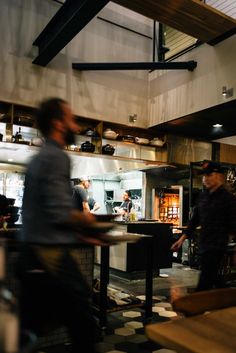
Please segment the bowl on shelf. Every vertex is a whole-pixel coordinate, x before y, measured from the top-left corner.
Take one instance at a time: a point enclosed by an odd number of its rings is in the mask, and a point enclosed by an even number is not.
[[[41,146],[43,143],[43,138],[37,137],[35,137],[31,139],[31,145],[36,146]]]
[[[93,153],[95,150],[95,145],[92,143],[88,141],[85,141],[85,142],[81,144],[80,150],[83,152],[89,152]]]
[[[11,214],[7,220],[8,226],[10,225],[8,224],[13,224],[18,221],[19,217],[19,214]]]
[[[102,147],[102,154],[113,155],[115,151],[115,150],[114,146],[110,145],[111,144],[107,144],[103,146]]]
[[[8,205],[10,206],[14,206],[16,199],[14,198],[7,198]]]
[[[138,144],[149,144],[150,140],[149,142],[149,139],[145,138],[135,137],[135,142]]]
[[[20,207],[14,206],[8,206],[7,211],[7,213],[11,215],[16,214],[18,214],[19,208]]]
[[[150,145],[155,146],[161,147],[165,144],[166,140],[166,138],[163,139],[158,137],[153,138],[150,142]]]
[[[100,137],[100,136],[96,130],[92,128],[87,128],[84,132],[85,135],[91,137]]]
[[[122,137],[122,141],[126,142],[130,142],[134,143],[135,141],[135,137],[131,135],[123,135]]]
[[[118,136],[118,134],[114,131],[109,128],[108,128],[104,131],[103,136],[105,138],[111,139],[115,140]]]

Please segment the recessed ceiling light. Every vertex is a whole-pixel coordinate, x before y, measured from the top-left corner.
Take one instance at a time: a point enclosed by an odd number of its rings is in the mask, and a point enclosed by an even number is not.
[[[214,128],[218,128],[223,127],[223,125],[221,124],[216,123],[218,124],[213,124],[213,126]]]
[[[13,162],[13,160],[14,159],[10,158],[9,157],[8,162]]]

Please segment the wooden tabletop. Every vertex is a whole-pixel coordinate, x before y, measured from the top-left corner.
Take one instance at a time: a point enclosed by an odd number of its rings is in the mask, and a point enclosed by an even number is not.
[[[236,353],[236,306],[224,309],[213,311],[209,313],[188,318],[182,318],[159,324],[151,324],[146,326],[146,334],[148,338],[162,345],[167,348],[169,348],[181,353]]]

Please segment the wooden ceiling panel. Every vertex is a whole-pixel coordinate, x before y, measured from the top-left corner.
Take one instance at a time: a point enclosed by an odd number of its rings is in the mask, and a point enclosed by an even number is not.
[[[209,6],[198,0],[113,0],[113,2],[160,22],[198,39],[203,42],[213,42],[225,35],[226,37],[236,32],[236,20]]]

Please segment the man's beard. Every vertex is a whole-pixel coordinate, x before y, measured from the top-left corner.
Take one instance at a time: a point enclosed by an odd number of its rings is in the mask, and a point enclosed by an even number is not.
[[[67,145],[71,145],[75,144],[75,136],[74,132],[68,129],[65,134],[65,144]]]

